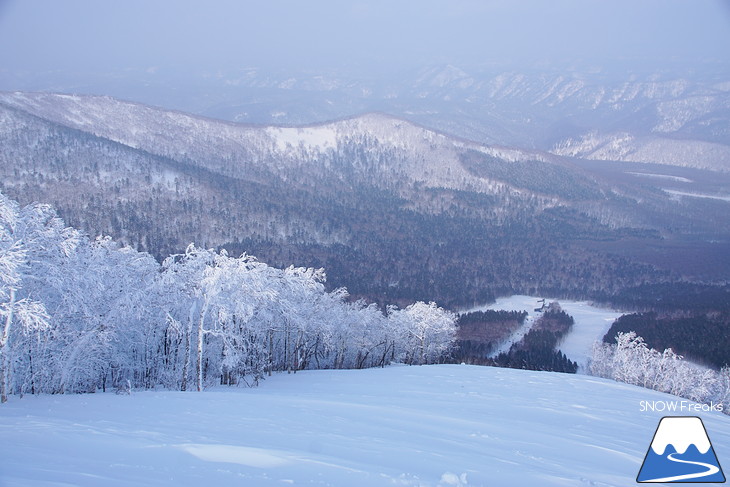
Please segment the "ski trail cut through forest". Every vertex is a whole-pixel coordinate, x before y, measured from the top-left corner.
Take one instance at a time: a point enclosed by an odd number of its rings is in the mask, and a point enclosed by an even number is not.
[[[621,316],[624,312],[597,307],[586,301],[575,301],[544,297],[521,295],[514,295],[499,298],[493,303],[473,307],[459,312],[464,313],[489,310],[526,311],[528,315],[523,325],[510,335],[508,339],[499,345],[497,349],[490,357],[496,357],[499,353],[509,351],[512,344],[517,342],[530,331],[535,321],[542,314],[534,310],[541,306],[543,298],[545,303],[557,301],[565,312],[574,318],[575,323],[570,332],[563,338],[558,347],[569,359],[578,363],[581,367],[585,365],[591,355],[593,343],[602,341],[604,335],[609,329],[614,320]]]

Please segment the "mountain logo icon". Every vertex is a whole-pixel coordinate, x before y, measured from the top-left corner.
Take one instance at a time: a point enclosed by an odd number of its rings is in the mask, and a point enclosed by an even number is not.
[[[660,421],[636,480],[639,483],[668,483],[672,482],[681,483],[724,483],[726,479],[717,458],[701,418],[697,417],[664,417]]]

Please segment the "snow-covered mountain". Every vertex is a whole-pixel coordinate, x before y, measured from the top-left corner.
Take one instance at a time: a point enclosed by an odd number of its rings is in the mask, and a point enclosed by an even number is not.
[[[491,300],[494,289],[555,295],[580,289],[581,296],[655,278],[668,268],[693,278],[712,279],[723,274],[727,264],[675,258],[678,246],[663,249],[664,239],[687,235],[710,246],[719,257],[726,242],[727,173],[631,163],[612,164],[567,158],[544,152],[489,145],[456,137],[378,112],[316,125],[242,125],[104,97],[33,93],[0,93],[0,167],[3,191],[23,204],[34,200],[52,203],[69,223],[94,234],[105,233],[161,257],[182,250],[192,241],[204,246],[225,246],[234,252],[249,251],[275,265],[325,266],[334,283],[373,299],[431,299],[464,305]],[[625,238],[637,249],[636,239],[649,239],[657,254],[626,261]],[[615,256],[612,241],[623,255]],[[688,263],[692,269],[676,267]]]
[[[586,376],[457,365],[439,365],[360,370],[314,371],[275,375],[256,389],[217,389],[199,393],[169,392],[134,392],[128,396],[105,394],[50,396],[11,400],[0,409],[0,427],[5,441],[0,442],[0,483],[11,485],[44,485],[48,483],[82,485],[235,485],[462,486],[633,486],[664,409],[699,405],[645,389]],[[730,442],[730,418],[720,412],[689,412],[701,416],[721,465],[726,465]]]
[[[696,140],[685,140],[661,137],[655,135],[641,136],[635,136],[627,132],[600,134],[596,132],[591,132],[581,136],[577,139],[569,138],[558,143],[552,150],[553,154],[586,159],[613,161],[623,161],[661,164],[685,167],[691,167],[726,172],[730,172],[730,145]]]
[[[514,70],[485,66],[458,66],[446,64],[388,73],[354,72],[343,69],[312,71],[251,68],[214,73],[182,72],[162,69],[152,73],[106,73],[67,85],[29,83],[43,89],[82,93],[101,93],[235,122],[300,125],[350,117],[369,112],[385,112],[434,129],[479,142],[537,149],[548,151],[579,141],[595,132],[610,136],[626,133],[638,140],[646,137],[678,147],[681,155],[672,159],[670,151],[646,150],[631,160],[679,164],[694,167],[708,167],[708,158],[702,151],[702,142],[730,146],[730,76],[722,66],[707,66],[703,69],[651,72],[635,66],[569,66]],[[169,85],[179,86],[181,79],[187,80],[188,89],[171,91]],[[143,81],[125,82],[128,76],[143,76]],[[109,78],[118,79],[117,84],[109,86]],[[715,168],[728,165],[715,163]]]
[[[287,165],[318,164],[325,162],[322,156],[337,151],[348,144],[363,142],[394,153],[388,163],[377,167],[383,177],[390,177],[397,173],[430,187],[442,187],[491,193],[505,190],[505,186],[470,173],[460,161],[460,155],[470,149],[509,162],[532,160],[543,161],[550,155],[513,149],[486,146],[456,139],[403,120],[381,114],[370,114],[320,125],[294,127],[238,125],[122,101],[109,97],[92,97],[36,93],[0,93],[0,103],[53,122],[156,155],[179,160],[190,160],[209,169],[237,178],[240,167],[237,162],[247,161],[274,171],[285,169]]]

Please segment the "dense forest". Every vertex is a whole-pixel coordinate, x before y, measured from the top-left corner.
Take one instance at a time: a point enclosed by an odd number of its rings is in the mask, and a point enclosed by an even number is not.
[[[724,283],[714,284],[672,281],[674,282],[647,283],[622,289],[610,295],[603,293],[596,300],[614,304],[620,308],[641,311],[672,312],[683,310],[693,313],[713,312],[715,311],[726,312],[730,311],[730,284]]]
[[[646,312],[623,315],[615,321],[604,337],[604,342],[613,343],[619,333],[634,332],[644,339],[649,347],[659,350],[671,348],[675,352],[693,361],[713,367],[717,369],[730,365],[730,310],[699,313],[688,311],[669,313]]]
[[[281,169],[247,149],[234,161],[200,153],[208,163],[192,159],[193,155],[175,158],[153,154],[74,129],[50,123],[8,108],[5,117],[12,120],[2,137],[5,149],[0,153],[1,189],[22,203],[43,202],[53,204],[66,222],[92,235],[108,235],[162,262],[169,255],[182,253],[192,241],[206,248],[226,249],[231,255],[250,253],[275,266],[325,267],[328,271],[328,290],[346,286],[352,295],[385,305],[434,300],[449,308],[489,302],[497,296],[516,292],[571,297],[613,295],[623,288],[668,279],[667,273],[623,257],[586,249],[585,242],[635,238],[658,238],[649,230],[605,224],[583,206],[556,204],[557,195],[575,200],[602,195],[593,182],[578,175],[570,187],[557,185],[555,167],[545,163],[510,163],[513,173],[496,174],[531,187],[532,191],[514,191],[500,181],[490,193],[447,187],[433,187],[412,179],[397,168],[413,164],[412,157],[367,136],[351,136],[336,149],[321,153],[299,153]],[[470,153],[468,168],[472,178],[497,166],[492,157]],[[513,174],[531,173],[530,183]]]
[[[513,344],[508,351],[500,354],[494,358],[493,363],[498,366],[523,369],[575,373],[578,367],[576,363],[568,359],[558,348],[560,340],[570,332],[574,324],[574,319],[562,310],[557,302],[552,302],[546,308],[521,340]]]
[[[486,310],[459,314],[457,322],[457,330],[456,341],[452,356],[456,363],[464,363],[484,365],[490,363],[489,357],[500,344],[507,340],[512,333],[524,324],[528,312],[522,311]]]

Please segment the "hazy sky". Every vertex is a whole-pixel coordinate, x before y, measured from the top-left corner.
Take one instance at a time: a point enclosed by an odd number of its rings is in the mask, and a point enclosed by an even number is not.
[[[659,66],[668,61],[687,63],[707,60],[730,61],[730,0],[261,0],[0,0],[0,69],[6,72],[58,70],[88,72],[133,68],[142,69],[173,66],[210,70],[255,66],[279,68],[355,65],[385,67],[443,62],[462,64],[507,63],[514,65],[579,60],[599,64],[607,60],[638,58]]]

